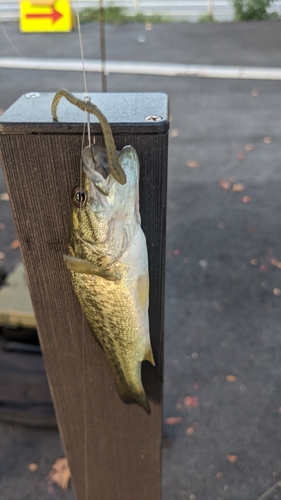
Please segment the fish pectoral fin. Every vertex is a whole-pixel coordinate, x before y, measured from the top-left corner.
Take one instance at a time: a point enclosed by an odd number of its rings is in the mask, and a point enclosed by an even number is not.
[[[111,281],[115,281],[120,280],[121,276],[117,269],[113,267],[105,268],[96,266],[86,260],[71,256],[67,255],[63,255],[64,261],[66,265],[70,271],[85,274],[89,274],[98,276],[102,277],[107,280]]]
[[[152,350],[152,349],[150,344],[145,354],[144,359],[144,360],[150,362],[154,367],[155,365],[155,363]]]

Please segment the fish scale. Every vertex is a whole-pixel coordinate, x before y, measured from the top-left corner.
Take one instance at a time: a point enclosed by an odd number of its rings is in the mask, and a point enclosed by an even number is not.
[[[130,146],[125,146],[119,156],[119,162],[128,180],[122,185],[110,173],[103,182],[103,190],[107,189],[107,195],[103,194],[92,179],[97,179],[96,173],[90,170],[95,168],[95,162],[89,162],[89,149],[87,153],[87,166],[84,162],[84,188],[86,195],[86,201],[82,208],[74,206],[72,210],[68,256],[64,256],[66,264],[71,273],[73,287],[94,334],[105,353],[113,370],[116,388],[122,400],[126,403],[137,402],[150,414],[150,408],[143,387],[141,377],[141,364],[144,359],[155,365],[150,342],[148,313],[149,295],[149,283],[147,249],[145,237],[140,225],[139,204],[139,164],[136,151]],[[105,148],[92,146],[93,158],[106,158]]]

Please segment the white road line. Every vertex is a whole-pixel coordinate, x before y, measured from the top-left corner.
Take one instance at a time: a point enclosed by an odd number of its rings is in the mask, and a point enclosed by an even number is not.
[[[106,61],[106,73],[131,74],[137,74],[161,76],[188,76],[208,78],[242,79],[265,80],[281,80],[281,68],[252,67],[234,66],[227,66],[188,64],[156,63],[146,62],[123,61]],[[1,58],[0,60],[0,68],[19,69],[47,70],[52,71],[82,71],[81,59],[50,59],[28,58]],[[85,60],[85,70],[88,72],[101,72],[101,62],[98,60]]]

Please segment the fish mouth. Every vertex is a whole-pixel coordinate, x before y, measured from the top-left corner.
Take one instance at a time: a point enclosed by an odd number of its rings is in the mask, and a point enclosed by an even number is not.
[[[82,155],[83,163],[83,171],[93,187],[95,187],[99,192],[105,196],[109,196],[109,169],[108,165],[106,152],[105,147],[101,146],[91,145],[93,146],[86,146],[83,151]]]

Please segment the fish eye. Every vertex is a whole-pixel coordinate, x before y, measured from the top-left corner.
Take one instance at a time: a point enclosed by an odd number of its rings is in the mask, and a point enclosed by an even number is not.
[[[84,208],[85,205],[87,200],[87,196],[84,189],[82,187],[78,186],[79,187],[74,188],[72,192],[72,201],[75,207],[80,208]]]

